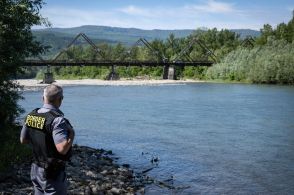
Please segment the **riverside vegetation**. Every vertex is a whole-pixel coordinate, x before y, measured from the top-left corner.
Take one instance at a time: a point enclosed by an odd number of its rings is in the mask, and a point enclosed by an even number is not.
[[[0,140],[2,145],[0,149],[0,172],[5,171],[11,165],[22,160],[26,156],[30,153],[29,149],[22,146],[20,146],[19,139],[20,128],[15,122],[15,120],[23,110],[18,105],[18,100],[22,98],[22,97],[19,91],[20,86],[11,80],[15,76],[17,72],[22,73],[20,66],[23,64],[25,58],[32,56],[36,56],[46,50],[39,42],[35,41],[31,31],[31,26],[34,25],[47,24],[47,21],[38,13],[43,4],[41,0],[18,0],[13,1],[11,0],[5,0],[0,3],[1,14],[0,12]]]
[[[281,23],[275,28],[266,23],[261,31],[261,35],[255,38],[251,45],[246,45],[240,37],[235,33],[228,30],[219,30],[215,29],[205,30],[197,30],[189,36],[184,38],[176,38],[172,33],[166,41],[160,40],[155,40],[151,42],[152,47],[158,52],[157,54],[145,47],[139,47],[135,46],[131,47],[119,43],[115,45],[103,43],[96,45],[105,53],[103,57],[94,52],[91,47],[80,44],[69,48],[60,58],[60,60],[69,60],[73,61],[90,60],[98,60],[127,61],[133,60],[136,61],[160,61],[164,57],[172,62],[179,52],[184,48],[195,38],[199,40],[215,53],[219,61],[211,67],[194,67],[176,68],[177,78],[184,79],[216,80],[246,82],[255,83],[290,84],[294,83],[294,17],[287,24]],[[90,78],[105,79],[110,71],[110,67],[55,67],[52,70],[57,79],[77,79]],[[163,73],[162,67],[117,67],[116,71],[121,77],[126,78],[142,77],[156,79],[160,79]],[[211,60],[206,54],[208,52],[196,43],[187,52],[185,56],[192,59],[199,60]],[[41,79],[45,70],[35,69],[26,71],[31,74],[38,72],[36,78]],[[182,60],[188,60],[183,57]]]

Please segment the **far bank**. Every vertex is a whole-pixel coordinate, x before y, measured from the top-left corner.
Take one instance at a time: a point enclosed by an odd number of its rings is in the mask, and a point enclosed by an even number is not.
[[[52,83],[62,86],[88,85],[107,86],[125,86],[138,85],[136,86],[145,85],[174,85],[190,83],[196,83],[205,82],[205,81],[186,79],[188,80],[142,80],[136,79],[130,80],[124,79],[113,81],[104,80],[96,79],[83,79],[79,80],[56,80]],[[46,84],[42,83],[42,80],[30,79],[17,79],[19,80],[14,80],[18,83],[22,86],[23,86],[25,90],[37,88],[46,86],[49,84]]]

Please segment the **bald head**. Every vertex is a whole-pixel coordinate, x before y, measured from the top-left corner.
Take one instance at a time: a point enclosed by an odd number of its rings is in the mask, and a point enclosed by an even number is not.
[[[48,85],[44,90],[43,96],[44,100],[44,103],[49,103],[54,105],[57,106],[56,104],[59,100],[61,105],[61,101],[63,98],[63,90],[60,86],[53,84],[50,85]],[[59,104],[58,108],[60,106]]]

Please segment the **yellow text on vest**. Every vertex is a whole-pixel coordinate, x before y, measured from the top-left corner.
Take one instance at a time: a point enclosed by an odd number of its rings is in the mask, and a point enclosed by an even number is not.
[[[38,116],[28,115],[26,119],[26,122],[25,123],[27,126],[39,129],[43,129],[45,122],[45,118],[43,117]]]

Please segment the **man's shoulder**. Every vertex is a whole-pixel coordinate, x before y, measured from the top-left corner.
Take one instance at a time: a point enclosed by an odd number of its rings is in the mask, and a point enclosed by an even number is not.
[[[68,119],[67,119],[63,116],[59,116],[61,117],[56,117],[52,123],[53,131],[57,129],[61,129],[68,130],[69,128],[73,128],[71,124]]]
[[[58,116],[54,118],[53,123],[58,124],[66,122],[66,120],[64,116]]]

